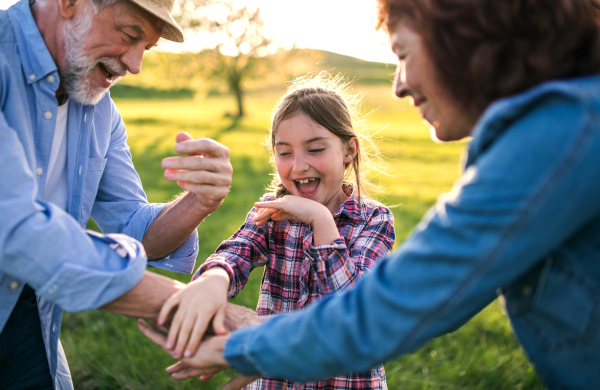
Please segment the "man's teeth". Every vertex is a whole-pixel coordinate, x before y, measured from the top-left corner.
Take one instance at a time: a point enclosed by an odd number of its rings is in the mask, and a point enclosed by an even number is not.
[[[313,181],[317,179],[315,178],[310,178],[312,179],[298,180],[296,181],[301,184],[305,184],[309,182],[309,181]]]

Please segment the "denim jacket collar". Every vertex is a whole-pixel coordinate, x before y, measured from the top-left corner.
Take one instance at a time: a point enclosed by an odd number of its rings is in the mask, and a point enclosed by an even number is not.
[[[58,70],[51,55],[48,50],[34,19],[28,1],[22,0],[7,10],[17,44],[20,58],[27,83],[31,84]]]
[[[521,117],[523,113],[529,109],[540,98],[552,93],[560,93],[561,96],[572,96],[574,101],[581,102],[582,97],[579,91],[589,85],[596,85],[600,78],[599,74],[568,80],[552,80],[537,86],[517,95],[503,98],[492,103],[484,112],[476,124],[472,133],[472,139],[468,148],[468,157],[466,162],[465,169],[474,163],[478,158],[482,154],[498,139],[509,126],[511,122]]]

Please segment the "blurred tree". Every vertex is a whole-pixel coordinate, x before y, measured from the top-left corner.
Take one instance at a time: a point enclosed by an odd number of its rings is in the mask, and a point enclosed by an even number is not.
[[[173,12],[186,34],[186,40],[192,40],[198,44],[197,51],[202,51],[209,64],[208,76],[220,78],[226,82],[231,93],[235,96],[237,105],[237,113],[233,115],[241,118],[244,114],[244,81],[251,76],[256,76],[267,69],[267,61],[263,58],[277,51],[277,47],[271,37],[266,36],[264,22],[260,17],[260,8],[247,6],[236,0],[177,0]]]

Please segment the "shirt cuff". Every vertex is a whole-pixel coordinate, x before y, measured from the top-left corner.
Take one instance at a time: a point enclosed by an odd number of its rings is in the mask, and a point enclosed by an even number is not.
[[[264,375],[258,368],[247,353],[247,351],[255,329],[260,325],[255,325],[242,328],[237,330],[231,334],[225,346],[223,353],[224,357],[230,366],[238,372],[246,376]]]
[[[232,291],[232,287],[235,281],[235,274],[230,264],[226,262],[218,260],[209,260],[202,264],[199,268],[191,280],[196,280],[203,273],[212,268],[218,267],[222,268],[226,271],[228,275],[230,280],[230,284],[228,288],[228,299],[232,299],[234,296],[234,291]]]
[[[314,262],[327,260],[332,252],[336,250],[342,250],[346,249],[346,245],[345,241],[341,236],[333,241],[329,244],[313,247],[315,246],[311,246],[305,250],[305,255],[309,258]]]
[[[162,259],[148,261],[148,268],[159,268],[175,272],[191,274],[195,266],[196,258],[199,250],[198,241],[198,232],[195,230],[178,249]]]

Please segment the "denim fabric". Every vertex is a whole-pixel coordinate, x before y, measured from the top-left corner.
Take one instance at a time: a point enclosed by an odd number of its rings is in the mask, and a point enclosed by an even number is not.
[[[474,129],[465,171],[448,194],[442,195],[405,242],[395,251],[360,280],[354,289],[325,299],[302,312],[276,317],[263,324],[234,332],[226,345],[225,357],[235,369],[243,373],[283,377],[298,381],[314,380],[347,370],[360,371],[415,349],[430,339],[457,329],[502,293],[515,333],[549,389],[600,389],[600,144],[600,76],[584,78],[549,82],[518,95],[495,102],[484,113]]]
[[[60,80],[56,67],[32,16],[28,1],[23,0],[4,11],[0,11],[0,168],[0,332],[5,325],[26,283],[37,292],[38,308],[50,371],[57,389],[72,388],[69,371],[58,339],[63,309],[71,311],[93,309],[113,300],[129,290],[140,280],[147,265],[146,255],[140,242],[149,226],[165,205],[148,203],[139,178],[133,166],[124,124],[116,107],[108,94],[95,106],[84,106],[70,99],[67,126],[68,201],[67,212],[43,200],[46,177],[58,106],[55,96]],[[197,235],[195,231],[182,246],[165,258],[148,264],[173,271],[192,273],[197,253]],[[83,230],[91,216],[107,236]]]
[[[52,390],[54,387],[48,364],[41,328],[35,292],[27,284],[23,289],[18,301],[13,310],[4,328],[0,334],[0,381],[3,390]]]

